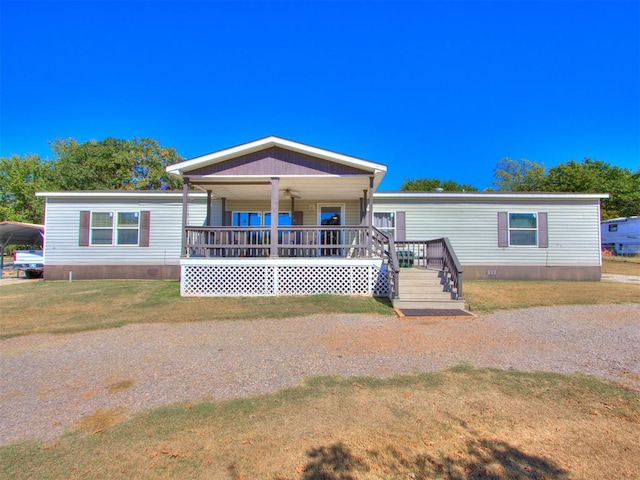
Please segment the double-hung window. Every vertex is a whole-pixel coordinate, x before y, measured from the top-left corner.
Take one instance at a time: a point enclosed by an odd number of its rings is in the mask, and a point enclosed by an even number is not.
[[[508,217],[509,221],[509,245],[514,246],[538,246],[538,213],[518,213],[510,212]]]
[[[374,227],[375,227],[392,238],[395,238],[396,222],[396,217],[395,212],[373,212]]]
[[[90,239],[90,245],[139,245],[139,230],[140,216],[139,212],[91,212]]]
[[[92,212],[91,217],[91,245],[113,245],[113,212]]]
[[[116,244],[121,245],[138,245],[139,231],[139,212],[117,212],[116,237]]]

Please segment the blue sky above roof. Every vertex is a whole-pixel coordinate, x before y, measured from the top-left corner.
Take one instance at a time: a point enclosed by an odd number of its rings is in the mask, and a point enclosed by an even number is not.
[[[274,135],[389,166],[381,189],[396,190],[405,178],[431,177],[488,187],[493,179],[493,168],[502,157],[527,158],[551,166],[570,159],[595,158],[637,171],[640,166],[640,2],[537,2],[515,1],[489,2],[190,2],[109,2],[3,1],[0,22],[1,50],[0,155],[35,153],[51,157],[48,141],[70,137],[83,141],[111,136],[120,138],[151,137],[191,158],[270,135]]]

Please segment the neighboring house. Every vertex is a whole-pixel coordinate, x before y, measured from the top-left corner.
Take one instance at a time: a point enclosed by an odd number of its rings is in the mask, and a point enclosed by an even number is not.
[[[618,255],[636,255],[640,254],[640,217],[634,216],[633,217],[610,219],[601,222],[601,236],[602,248],[610,251]]]
[[[71,270],[74,278],[180,278],[182,295],[260,295],[328,293],[394,296],[398,289],[399,267],[403,262],[444,269],[452,280],[454,296],[464,268],[464,278],[600,280],[600,201],[606,194],[417,192],[375,192],[386,171],[386,166],[275,137],[269,137],[172,165],[166,170],[184,178],[183,192],[110,191],[106,192],[46,192],[37,194],[46,198],[45,280],[67,279]]]

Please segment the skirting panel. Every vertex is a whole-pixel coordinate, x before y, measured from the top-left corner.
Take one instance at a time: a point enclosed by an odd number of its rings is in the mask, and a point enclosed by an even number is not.
[[[44,271],[44,277],[45,281],[55,281],[72,279],[79,280],[118,279],[141,279],[148,280],[152,279],[173,280],[178,280],[180,275],[180,265],[69,265],[65,266],[61,265],[52,265],[46,264]]]
[[[597,266],[525,266],[483,265],[463,265],[465,280],[484,279],[513,280],[553,280],[576,281],[600,281],[601,277],[601,267]]]
[[[362,266],[302,266],[254,265],[250,266],[208,265],[182,265],[181,296],[260,296],[328,294],[389,296],[389,280],[385,270],[372,265]]]

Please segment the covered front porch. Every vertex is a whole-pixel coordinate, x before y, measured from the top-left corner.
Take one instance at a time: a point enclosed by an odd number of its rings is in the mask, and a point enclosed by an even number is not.
[[[326,293],[392,296],[397,260],[393,240],[373,226],[373,194],[386,170],[386,166],[274,137],[262,139],[167,167],[168,171],[183,177],[183,233],[181,261],[181,293],[186,296],[310,294]],[[207,192],[207,210],[204,224],[194,225],[189,220],[189,195],[195,188]]]

